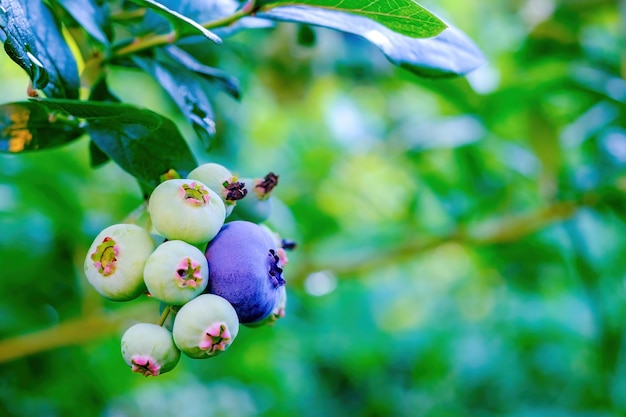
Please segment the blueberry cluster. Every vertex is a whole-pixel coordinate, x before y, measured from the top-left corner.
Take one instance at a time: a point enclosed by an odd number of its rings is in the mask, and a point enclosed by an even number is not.
[[[252,327],[273,323],[284,314],[286,303],[285,281],[282,275],[287,258],[284,250],[294,246],[282,240],[262,222],[268,218],[271,210],[271,192],[279,179],[273,172],[263,178],[238,180],[227,168],[215,163],[207,163],[196,168],[184,179],[178,178],[165,180],[154,189],[148,201],[148,212],[156,235],[135,224],[116,224],[106,228],[96,236],[86,256],[84,268],[87,279],[96,291],[106,298],[117,301],[130,301],[146,293],[161,303],[162,314],[158,324],[144,323],[135,324],[124,333],[121,342],[122,357],[133,370],[146,376],[156,376],[172,370],[180,360],[181,352],[192,358],[210,358],[227,350],[237,336],[240,324]]]

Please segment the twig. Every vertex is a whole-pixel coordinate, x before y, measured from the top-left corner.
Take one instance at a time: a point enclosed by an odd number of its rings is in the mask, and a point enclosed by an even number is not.
[[[172,32],[164,34],[157,34],[136,39],[132,42],[123,46],[118,49],[113,51],[112,56],[118,57],[135,53],[152,48],[167,45],[181,38],[174,30]],[[228,26],[242,18],[250,15],[254,12],[255,6],[255,0],[249,0],[244,6],[229,16],[203,23],[202,26],[207,29],[213,29]]]
[[[372,252],[346,259],[345,254],[325,262],[301,263],[299,268],[291,271],[290,275],[296,281],[306,278],[310,273],[326,270],[341,276],[356,276],[370,270],[393,264],[397,264],[412,259],[418,254],[434,249],[448,243],[456,242],[468,245],[485,245],[512,242],[540,230],[549,225],[570,218],[581,205],[573,202],[558,202],[533,212],[521,215],[511,216],[483,223],[465,230],[460,229],[444,236],[436,237],[418,238],[385,250],[378,248]]]
[[[65,346],[78,345],[102,338],[122,331],[127,324],[134,321],[148,321],[151,312],[149,303],[140,303],[140,304],[119,309],[112,313],[92,315],[66,321],[56,326],[27,334],[0,341],[0,363],[9,361],[34,354]]]

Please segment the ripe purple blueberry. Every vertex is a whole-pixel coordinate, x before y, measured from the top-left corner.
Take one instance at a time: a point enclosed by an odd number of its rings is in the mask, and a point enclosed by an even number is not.
[[[127,301],[137,297],[146,291],[143,279],[143,270],[147,259],[154,249],[155,244],[149,233],[141,227],[131,224],[117,224],[108,227],[101,231],[96,237],[88,250],[84,265],[84,272],[89,282],[96,291],[106,298],[117,301]]]
[[[263,325],[267,325],[272,326],[276,323],[276,321],[284,317],[286,312],[287,295],[285,286],[284,285],[280,287],[280,292],[279,297],[276,304],[269,315],[265,318],[259,321],[245,324],[248,327],[258,327]]]
[[[252,323],[265,319],[277,304],[280,297],[281,288],[285,282],[282,276],[282,267],[276,245],[271,236],[261,227],[255,223],[244,221],[234,221],[225,224],[217,235],[208,245],[205,254],[209,267],[209,285],[206,292],[219,295],[229,301],[233,306],[242,324]]]
[[[204,184],[196,180],[182,179],[172,179],[163,182],[156,187],[150,196],[148,208],[152,222],[156,230],[169,240],[182,240],[195,245],[206,243],[216,235],[225,220],[225,209],[224,204],[218,195]]]
[[[178,348],[189,357],[199,359],[213,357],[228,349],[238,334],[239,324],[235,310],[227,300],[214,294],[203,294],[182,306],[174,318],[173,333],[174,341]]]
[[[259,226],[264,229],[266,233],[270,236],[277,248],[277,254],[279,258],[280,263],[283,268],[287,265],[288,261],[288,257],[286,252],[285,247],[291,248],[291,249],[295,248],[295,242],[287,241],[285,239],[281,239],[280,235],[265,224],[260,224]]]
[[[134,325],[127,330],[122,337],[121,344],[121,350],[123,358],[133,371],[148,376],[157,376],[173,369],[179,361],[180,357],[180,351],[175,345],[170,331],[156,324],[142,323]]]
[[[209,273],[207,261],[202,251],[192,245],[180,240],[170,240],[159,245],[149,257],[146,262],[143,277],[148,290],[155,299],[168,304],[181,305],[201,294],[207,286]]]
[[[199,181],[207,186],[219,195],[225,205],[226,211],[226,218],[230,215],[238,200],[244,198],[247,193],[243,183],[238,180],[226,167],[216,163],[205,163],[196,168],[189,173],[188,178]]]

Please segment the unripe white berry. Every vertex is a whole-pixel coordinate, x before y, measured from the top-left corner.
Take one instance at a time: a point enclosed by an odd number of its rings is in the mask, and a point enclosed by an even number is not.
[[[157,186],[150,196],[148,208],[154,228],[169,240],[181,240],[195,245],[208,242],[216,235],[223,224],[225,219],[225,209],[224,204],[219,196],[207,186],[199,181],[186,179],[171,179],[163,182]]]
[[[173,369],[179,361],[180,357],[180,351],[173,342],[172,334],[166,329],[156,324],[144,323],[140,323],[134,325],[127,330],[122,337],[121,344],[121,349],[122,355],[126,363],[132,368],[133,372],[137,372],[147,376],[157,376]]]
[[[238,334],[239,324],[236,312],[230,303],[222,297],[212,294],[204,294],[195,298],[181,307],[174,320],[173,333],[175,343],[182,352],[191,357],[199,359],[213,357],[225,351],[232,343]]]
[[[194,246],[183,241],[171,240],[163,243],[157,247],[147,260],[144,270],[144,279],[148,290],[154,298],[167,304],[176,305],[181,305],[200,295],[207,286],[209,273],[208,264],[203,252]]]
[[[116,224],[106,228],[98,234],[89,248],[84,265],[84,272],[89,282],[96,291],[106,298],[117,301],[127,301],[137,297],[146,291],[143,279],[143,272],[146,261],[156,245],[149,233],[141,227],[131,224]]]

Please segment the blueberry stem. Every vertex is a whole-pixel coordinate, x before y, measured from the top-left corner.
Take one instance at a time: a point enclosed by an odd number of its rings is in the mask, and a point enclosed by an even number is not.
[[[163,326],[169,315],[171,310],[171,306],[168,305],[163,311],[157,324],[160,326]]]

